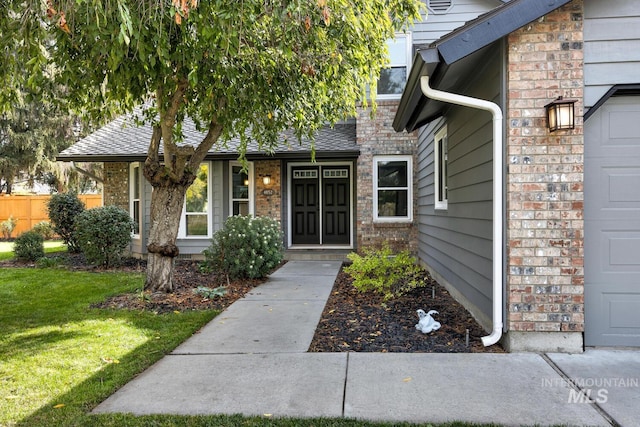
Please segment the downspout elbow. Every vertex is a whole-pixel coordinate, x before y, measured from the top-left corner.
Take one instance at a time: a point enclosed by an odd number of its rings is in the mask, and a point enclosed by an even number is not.
[[[502,174],[503,164],[502,156],[503,148],[502,126],[503,116],[501,108],[493,102],[438,90],[429,87],[429,76],[423,76],[420,81],[422,93],[430,99],[482,110],[489,111],[493,118],[493,161],[494,165],[493,172],[493,280],[492,293],[493,300],[492,331],[490,335],[481,338],[483,345],[488,346],[495,344],[501,339],[503,326],[503,296],[502,292],[503,272],[502,266],[503,254],[502,244],[503,226],[503,198],[502,194],[503,188],[503,178]]]

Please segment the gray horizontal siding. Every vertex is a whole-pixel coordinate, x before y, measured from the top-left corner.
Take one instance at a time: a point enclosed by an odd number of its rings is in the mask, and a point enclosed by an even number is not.
[[[502,3],[496,0],[453,0],[453,6],[446,14],[435,14],[430,11],[425,15],[423,15],[423,21],[416,24],[413,30],[413,44],[428,44],[436,40],[482,14],[488,12]]]
[[[425,126],[419,130],[418,165],[418,186],[419,258],[474,307],[468,307],[485,319],[491,319],[493,223],[493,153],[492,118],[489,113],[468,108],[450,106],[443,117]],[[486,70],[476,73],[477,78],[469,75],[468,89],[464,94],[501,103],[501,84],[502,56],[500,48],[496,45],[487,56]],[[449,159],[448,168],[448,210],[434,210],[434,161],[433,146],[434,136],[445,122],[447,126]]]
[[[592,106],[615,84],[640,83],[640,2],[636,0],[617,0],[613,1],[591,0],[584,0],[584,57],[585,105],[587,109]]]

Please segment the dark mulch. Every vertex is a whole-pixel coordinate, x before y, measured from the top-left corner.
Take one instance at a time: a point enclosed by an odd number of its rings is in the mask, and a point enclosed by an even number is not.
[[[338,276],[332,292],[324,310],[309,351],[316,352],[446,352],[504,352],[498,345],[484,348],[479,338],[487,334],[466,310],[448,292],[425,273],[426,287],[415,289],[406,295],[384,302],[381,296],[370,293],[360,293],[353,287],[351,278],[341,270]],[[197,261],[177,261],[175,267],[175,292],[170,294],[144,291],[113,296],[98,304],[93,304],[93,308],[144,310],[160,313],[177,311],[210,309],[223,310],[265,280],[232,280],[228,283],[226,276],[200,273]],[[419,320],[415,310],[420,308],[426,311],[435,310],[440,313],[433,316],[442,325],[440,329],[424,335],[414,327]],[[108,270],[89,266],[81,255],[63,254],[54,254],[47,257],[58,257],[66,269],[104,272]],[[145,261],[127,258],[115,271],[144,272],[146,265]],[[224,296],[209,298],[194,293],[194,289],[200,286],[212,288],[225,285],[227,292]],[[1,267],[35,267],[35,263],[24,263],[17,261],[10,260],[0,262]],[[466,334],[469,330],[469,346],[466,345]],[[431,289],[435,288],[433,299]]]
[[[341,271],[338,276],[331,295],[324,310],[309,351],[316,352],[430,352],[434,353],[473,352],[503,352],[502,348],[496,345],[486,348],[481,344],[480,337],[487,335],[471,315],[450,295],[448,291],[425,273],[425,287],[415,289],[404,295],[385,302],[380,295],[358,292],[352,284],[352,279],[345,273]],[[439,311],[432,317],[441,324],[441,328],[428,334],[424,334],[415,328],[419,319],[416,312],[418,309]],[[466,334],[469,330],[469,344],[467,347]]]
[[[178,311],[215,309],[221,311],[266,280],[262,279],[239,279],[227,281],[226,275],[206,274],[200,272],[198,262],[190,261],[178,261],[175,266],[174,273],[174,292],[170,293],[145,291],[134,294],[124,294],[111,297],[104,301],[91,307],[96,308],[105,308],[147,310],[159,313]],[[224,295],[210,298],[197,294],[193,291],[199,287],[216,288],[224,285],[226,291]]]

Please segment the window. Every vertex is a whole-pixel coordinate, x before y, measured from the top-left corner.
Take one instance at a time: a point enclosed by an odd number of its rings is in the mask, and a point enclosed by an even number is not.
[[[247,171],[243,171],[240,163],[231,163],[230,166],[231,179],[230,177],[231,187],[231,194],[230,198],[231,202],[230,213],[232,215],[248,215],[253,214],[253,204],[252,200],[253,190],[253,164],[249,163]]]
[[[412,188],[413,175],[412,172],[412,156],[381,156],[374,158],[374,220],[391,222],[406,221],[412,221],[412,207],[413,203]]]
[[[435,182],[435,209],[447,209],[448,205],[448,180],[447,176],[448,160],[448,146],[447,129],[446,126],[436,133],[434,146]]]
[[[133,232],[133,238],[139,238],[141,231],[141,225],[142,221],[141,212],[141,192],[142,194],[141,185],[141,170],[140,163],[131,163],[129,170],[129,195],[130,193],[129,202],[130,204],[129,209],[130,215],[136,224]]]
[[[187,190],[185,200],[184,217],[184,227],[182,227],[185,237],[196,237],[209,236],[209,163],[202,163],[198,171],[196,178],[192,185]]]
[[[377,91],[378,98],[384,99],[387,98],[399,98],[403,91],[406,83],[411,56],[411,43],[409,34],[397,34],[394,40],[387,40],[390,61],[389,68],[385,68],[381,70],[380,78],[378,82]]]

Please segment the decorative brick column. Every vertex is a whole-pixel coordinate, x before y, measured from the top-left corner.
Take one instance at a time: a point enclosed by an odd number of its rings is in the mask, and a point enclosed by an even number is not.
[[[267,216],[281,222],[281,202],[282,198],[281,189],[281,160],[267,160],[265,161],[256,161],[254,164],[255,188],[255,216]],[[271,182],[268,186],[263,183],[263,178],[268,175],[271,177]]]
[[[103,197],[105,207],[106,206],[113,205],[121,208],[129,212],[129,163],[121,162],[106,162],[103,164],[104,170]]]
[[[358,112],[356,136],[361,153],[357,161],[357,198],[356,202],[357,206],[356,230],[357,234],[357,249],[369,246],[379,246],[387,241],[395,251],[410,250],[413,254],[417,254],[417,166],[415,161],[417,152],[417,133],[408,134],[395,132],[392,126],[399,102],[393,101],[379,100],[377,104],[376,113],[372,120],[370,108],[360,108]],[[414,174],[413,183],[413,222],[377,223],[373,222],[373,157],[377,155],[412,155],[414,160],[413,167]]]
[[[507,325],[509,330],[504,343],[510,351],[581,351],[584,326],[583,211],[583,17],[583,0],[575,1],[514,32],[508,38],[508,52],[507,159],[508,163],[507,184]],[[561,95],[576,100],[576,129],[549,133],[544,105]]]

